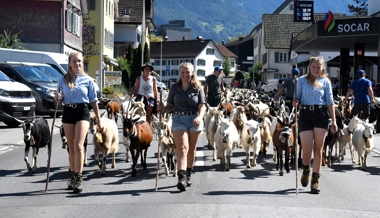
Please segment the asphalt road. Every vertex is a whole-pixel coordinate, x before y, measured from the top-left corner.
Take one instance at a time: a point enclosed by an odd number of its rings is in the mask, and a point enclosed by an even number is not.
[[[107,159],[107,170],[105,176],[100,176],[100,171],[94,160],[92,143],[88,147],[88,157],[89,165],[84,168],[84,189],[82,194],[74,194],[67,190],[68,169],[67,152],[61,148],[60,134],[54,134],[50,178],[48,192],[45,193],[47,153],[46,147],[40,150],[37,173],[33,175],[27,171],[23,158],[24,154],[21,128],[9,129],[0,122],[0,217],[116,217],[283,217],[380,217],[380,206],[377,202],[380,191],[378,187],[380,183],[380,145],[379,136],[375,136],[376,149],[369,155],[367,162],[368,170],[363,172],[357,164],[352,164],[348,149],[343,163],[334,163],[333,168],[323,167],[321,179],[321,193],[317,195],[309,194],[310,187],[303,188],[299,182],[299,192],[296,196],[296,174],[295,167],[291,165],[291,171],[280,177],[272,158],[272,144],[268,155],[259,157],[257,166],[249,169],[245,168],[245,152],[241,149],[234,149],[230,172],[224,172],[217,161],[212,161],[212,151],[207,149],[205,134],[203,134],[197,146],[196,164],[192,178],[194,184],[184,192],[179,192],[176,187],[177,179],[171,176],[165,176],[162,166],[156,191],[157,141],[153,141],[147,155],[148,170],[144,171],[138,162],[136,178],[131,176],[131,163],[125,163],[125,150],[122,143],[116,156],[116,168],[111,169],[111,157]],[[119,120],[119,136],[122,137]],[[60,125],[60,117],[55,124]],[[303,171],[299,170],[299,180]],[[53,119],[47,118],[50,124]]]

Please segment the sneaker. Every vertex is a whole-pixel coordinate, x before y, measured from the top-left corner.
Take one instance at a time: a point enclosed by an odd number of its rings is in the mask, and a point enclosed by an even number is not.
[[[312,174],[311,187],[311,193],[314,194],[318,194],[320,193],[320,189],[319,185],[320,181],[320,174],[318,173],[314,173]]]
[[[75,173],[71,172],[70,173],[70,178],[67,182],[68,188],[68,190],[73,190],[73,189],[75,182]]]
[[[76,173],[75,179],[75,183],[73,187],[73,192],[76,193],[81,193],[83,189],[82,188],[82,179],[83,181],[82,174],[80,173]]]
[[[303,173],[301,177],[301,184],[303,187],[307,187],[309,181],[310,173],[310,166],[303,166]]]

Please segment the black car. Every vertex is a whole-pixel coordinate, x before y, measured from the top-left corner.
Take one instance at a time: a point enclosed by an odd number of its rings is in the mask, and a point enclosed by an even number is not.
[[[56,83],[46,75],[36,68],[19,64],[0,63],[0,70],[10,78],[16,81],[24,84],[28,86],[32,91],[33,96],[36,100],[36,113],[43,115],[47,114],[53,117],[56,106],[55,95],[57,87],[57,83]],[[61,106],[59,106],[57,112],[57,116],[61,115],[63,111]]]

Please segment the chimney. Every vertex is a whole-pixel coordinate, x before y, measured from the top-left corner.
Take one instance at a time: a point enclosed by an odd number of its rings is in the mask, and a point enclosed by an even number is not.
[[[224,40],[222,40],[222,45],[224,45]]]
[[[202,36],[197,36],[196,40],[197,39],[198,40],[202,40]]]
[[[183,35],[182,40],[185,41],[186,39],[185,35],[184,37]]]
[[[239,41],[243,41],[243,37],[241,35],[239,38]]]

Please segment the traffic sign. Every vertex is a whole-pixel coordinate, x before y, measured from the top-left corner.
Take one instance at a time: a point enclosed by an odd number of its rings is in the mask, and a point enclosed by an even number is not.
[[[166,72],[170,72],[170,66],[166,66]]]

